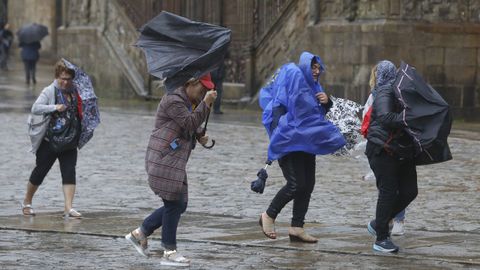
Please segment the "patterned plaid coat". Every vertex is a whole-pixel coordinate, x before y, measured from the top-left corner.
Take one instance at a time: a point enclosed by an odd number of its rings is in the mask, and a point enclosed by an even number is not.
[[[157,195],[166,200],[179,200],[183,194],[185,200],[188,200],[188,186],[186,172],[186,165],[195,142],[195,133],[205,120],[209,110],[208,106],[203,101],[191,112],[191,104],[186,94],[184,87],[180,87],[173,92],[164,96],[160,102],[157,111],[155,122],[155,127],[150,137],[146,155],[146,170],[150,187]],[[176,139],[178,139],[179,147],[175,150],[169,145]]]

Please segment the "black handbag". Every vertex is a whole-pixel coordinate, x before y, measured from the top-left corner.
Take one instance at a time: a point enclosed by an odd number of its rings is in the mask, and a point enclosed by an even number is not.
[[[51,150],[57,153],[77,148],[78,144],[79,136],[80,132],[80,123],[76,115],[77,114],[76,107],[76,100],[77,99],[73,98],[71,103],[64,112],[60,112],[56,111],[53,114],[46,133],[46,137],[49,143]]]

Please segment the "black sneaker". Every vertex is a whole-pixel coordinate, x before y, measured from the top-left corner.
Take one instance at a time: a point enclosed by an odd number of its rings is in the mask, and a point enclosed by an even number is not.
[[[398,252],[399,248],[399,247],[394,244],[389,237],[387,239],[380,241],[376,241],[373,246],[373,249],[376,251],[387,253],[391,253]]]
[[[368,231],[371,235],[376,237],[377,236],[376,229],[376,223],[375,219],[372,219],[367,225],[367,229]],[[389,234],[391,233],[393,226],[393,222],[390,222],[389,225]]]

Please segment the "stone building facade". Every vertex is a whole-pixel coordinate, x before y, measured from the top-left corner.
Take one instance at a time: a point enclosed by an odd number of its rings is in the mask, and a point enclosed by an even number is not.
[[[137,28],[164,9],[192,19],[221,25],[232,29],[232,41],[229,56],[226,61],[227,69],[226,81],[230,90],[225,90],[225,99],[236,99],[245,96],[254,100],[259,89],[275,69],[288,62],[296,62],[300,53],[307,50],[320,55],[328,68],[321,81],[327,91],[337,96],[364,102],[369,92],[368,78],[371,67],[380,60],[389,59],[398,64],[403,61],[415,66],[428,82],[432,84],[451,105],[455,116],[468,119],[480,119],[480,1],[456,0],[234,0],[43,0],[41,5],[35,0],[8,1],[9,16],[14,27],[33,19],[51,26],[52,34],[45,42],[44,48],[82,65],[93,77],[101,96],[115,95],[123,98],[156,96],[158,82],[146,73],[145,61],[142,52],[133,45],[138,36]]]

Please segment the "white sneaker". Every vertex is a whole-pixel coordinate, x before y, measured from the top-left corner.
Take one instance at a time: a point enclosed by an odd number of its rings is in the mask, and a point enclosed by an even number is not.
[[[138,253],[145,257],[148,257],[148,250],[147,252],[148,246],[147,239],[144,237],[143,239],[139,239],[134,236],[133,233],[128,233],[130,234],[125,235],[125,239],[134,246]]]
[[[370,172],[363,176],[363,180],[369,181],[374,180],[376,179],[374,174],[371,170]]]
[[[165,250],[161,261],[161,265],[178,266],[189,266],[190,264],[190,260],[186,259],[185,257],[181,255],[175,250]]]
[[[404,235],[405,234],[404,221],[398,221],[394,220],[393,224],[393,228],[391,232],[391,235],[398,236]]]

